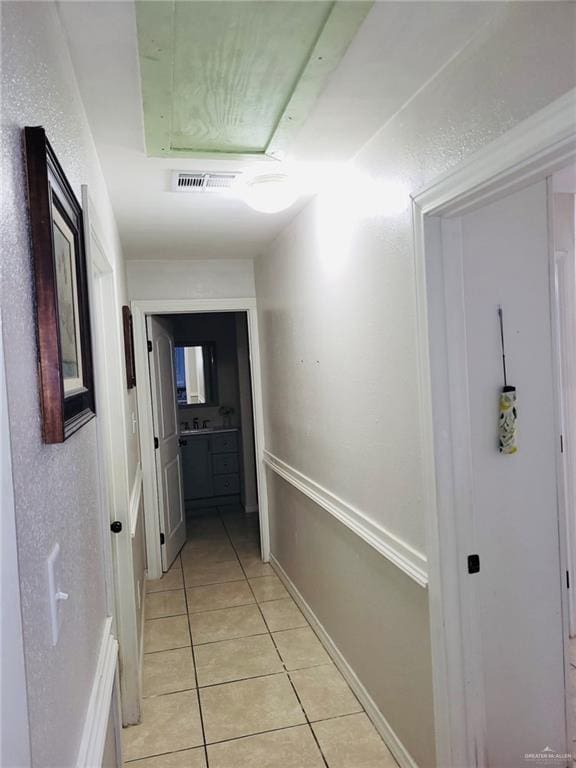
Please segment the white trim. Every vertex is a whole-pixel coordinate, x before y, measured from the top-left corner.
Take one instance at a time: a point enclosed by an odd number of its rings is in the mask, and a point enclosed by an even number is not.
[[[133,485],[130,496],[129,509],[130,530],[131,538],[134,538],[138,522],[142,493],[143,477],[141,463],[138,462],[135,472]]]
[[[76,768],[101,768],[112,702],[112,695],[116,672],[118,648],[118,644],[111,632],[112,624],[112,617],[108,617],[104,627],[95,677],[90,697],[83,730],[80,747],[76,763]]]
[[[426,587],[428,583],[427,561],[424,555],[371,519],[364,513],[350,505],[334,494],[268,451],[264,449],[264,460],[269,468],[304,494],[314,502],[332,515],[421,586]]]
[[[115,615],[114,632],[120,640],[120,674],[122,719],[127,725],[140,721],[140,691],[137,678],[138,650],[135,596],[133,586],[134,577],[129,513],[130,487],[127,459],[125,376],[117,268],[108,260],[108,251],[87,187],[82,185],[82,194],[87,262],[91,267],[89,274],[91,321],[93,344],[97,418],[96,422],[101,479],[100,486],[103,509],[101,520],[106,562],[107,610]],[[118,519],[124,527],[122,533],[111,535],[110,522]]]
[[[481,693],[481,684],[478,680],[470,687],[471,678],[477,677],[476,649],[466,643],[474,629],[471,623],[474,608],[470,603],[461,558],[466,531],[459,527],[458,503],[466,498],[466,456],[459,456],[450,429],[450,363],[448,354],[445,298],[446,282],[458,277],[443,274],[442,243],[439,220],[431,216],[461,214],[543,179],[576,157],[576,90],[572,90],[477,152],[416,195],[413,204],[416,291],[418,307],[418,342],[422,444],[426,482],[427,553],[429,568],[430,615],[437,765],[484,765],[482,720],[476,695]],[[432,395],[441,391],[448,400],[448,409]]]
[[[478,151],[454,168],[439,177],[431,184],[414,197],[414,201],[424,213],[461,214],[473,206],[484,205],[489,201],[508,194],[519,188],[544,178],[568,163],[574,156],[576,145],[575,123],[576,101],[576,89],[573,89]]]
[[[177,314],[203,312],[247,312],[252,387],[256,465],[262,558],[267,562],[270,552],[266,474],[264,464],[264,416],[261,377],[257,306],[255,298],[232,298],[228,299],[178,299],[132,300],[136,371],[137,381],[148,382],[150,378],[146,329],[146,316],[152,314]],[[162,573],[161,550],[159,536],[160,524],[153,438],[153,419],[150,387],[145,383],[136,388],[138,401],[139,429],[142,467],[148,574],[150,579],[159,579]]]
[[[394,756],[400,768],[418,768],[417,764],[390,725],[346,659],[306,601],[273,554],[270,554],[270,563],[302,612],[328,653],[365,710],[376,729]]]

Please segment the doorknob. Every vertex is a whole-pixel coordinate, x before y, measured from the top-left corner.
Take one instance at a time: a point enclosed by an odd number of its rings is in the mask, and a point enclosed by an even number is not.
[[[186,446],[187,444],[187,440],[181,439],[179,439],[179,446]]]
[[[113,521],[115,522],[112,522],[110,527],[112,532],[117,533],[121,532],[122,530],[122,522],[118,521]]]

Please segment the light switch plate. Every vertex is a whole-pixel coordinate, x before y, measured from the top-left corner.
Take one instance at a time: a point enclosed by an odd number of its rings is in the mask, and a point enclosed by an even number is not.
[[[68,594],[62,591],[61,586],[61,572],[60,549],[59,544],[56,542],[47,560],[48,580],[48,593],[53,647],[57,644],[62,620],[62,603],[68,599]]]

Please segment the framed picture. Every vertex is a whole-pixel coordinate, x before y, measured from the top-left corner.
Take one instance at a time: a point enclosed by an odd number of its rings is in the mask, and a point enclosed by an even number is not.
[[[61,443],[95,416],[95,411],[86,265],[82,211],[42,127],[27,127],[24,131],[36,296],[40,394],[44,443]]]
[[[125,305],[122,307],[123,329],[125,354],[126,376],[128,390],[136,386],[135,361],[134,353],[133,326],[132,315],[129,306]]]

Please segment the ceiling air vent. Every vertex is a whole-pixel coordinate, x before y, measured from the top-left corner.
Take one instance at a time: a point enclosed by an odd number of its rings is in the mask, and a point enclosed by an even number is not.
[[[179,192],[215,192],[230,189],[240,174],[229,172],[225,173],[207,172],[179,172],[175,171],[172,176],[172,190]]]

